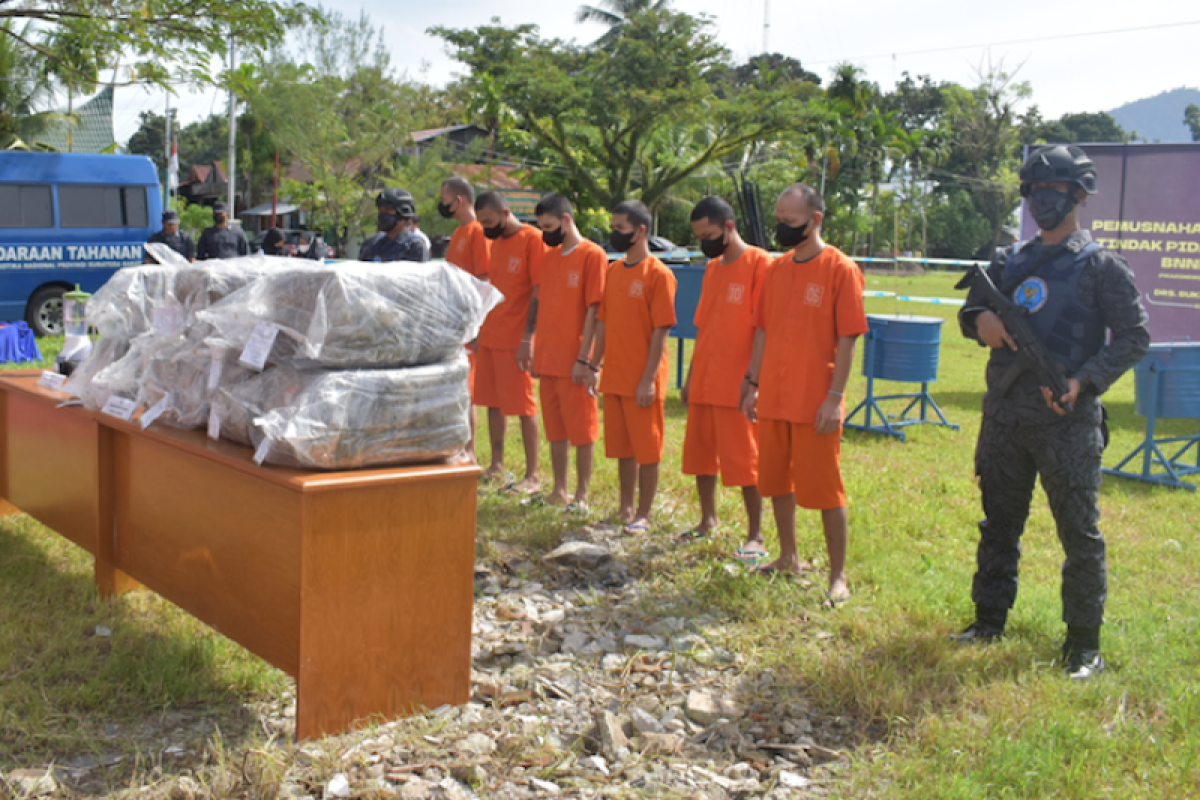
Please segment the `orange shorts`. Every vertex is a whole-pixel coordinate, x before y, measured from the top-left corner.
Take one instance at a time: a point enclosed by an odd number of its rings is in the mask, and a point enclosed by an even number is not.
[[[516,350],[500,350],[480,346],[476,355],[476,370],[473,401],[475,405],[499,409],[503,415],[527,417],[536,415],[537,409],[533,378],[517,367]]]
[[[606,457],[614,459],[633,458],[640,465],[658,464],[661,460],[664,438],[664,410],[665,400],[659,399],[646,408],[637,407],[636,398],[609,394],[604,396],[604,428]]]
[[[539,391],[544,428],[548,442],[557,442],[569,439],[571,446],[578,447],[596,442],[599,437],[599,421],[596,398],[589,393],[587,387],[574,384],[569,377],[542,376],[539,380]]]
[[[756,486],[758,482],[758,445],[755,425],[748,420],[740,409],[721,407],[705,404],[689,403],[682,463],[682,474],[714,476],[720,473],[723,485],[730,487]]]
[[[840,472],[840,451],[841,429],[829,435],[816,435],[814,425],[759,418],[758,424],[759,446],[759,491],[765,497],[775,497],[794,493],[798,505],[806,509],[823,510],[844,507],[847,501]]]

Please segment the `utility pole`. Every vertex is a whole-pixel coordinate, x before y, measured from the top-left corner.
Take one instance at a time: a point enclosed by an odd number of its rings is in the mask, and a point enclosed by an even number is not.
[[[769,31],[770,27],[769,16],[769,0],[764,0],[764,12],[763,35],[763,54],[765,55],[769,53]]]
[[[166,89],[165,118],[165,160],[166,168],[164,178],[164,208],[169,208],[171,188],[173,181],[170,173],[171,169],[172,139],[171,111],[170,98],[170,89]]]
[[[235,190],[236,174],[236,101],[234,92],[231,84],[229,91],[228,110],[228,151],[227,168],[228,208],[229,218],[231,222],[236,218]],[[229,70],[231,79],[236,66],[234,37],[231,32],[229,48]]]

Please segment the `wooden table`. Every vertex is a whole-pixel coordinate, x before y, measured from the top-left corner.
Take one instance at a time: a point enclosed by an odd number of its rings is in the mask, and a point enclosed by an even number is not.
[[[369,718],[390,718],[445,704],[461,704],[469,699],[477,466],[435,465],[339,472],[312,472],[253,464],[250,448],[157,424],[148,428],[77,407],[57,408],[66,396],[36,387],[37,375],[14,374],[0,378],[0,492],[9,513],[21,509],[94,555],[96,584],[101,595],[115,595],[143,584],[294,677],[297,684],[296,736],[301,739],[342,732]]]

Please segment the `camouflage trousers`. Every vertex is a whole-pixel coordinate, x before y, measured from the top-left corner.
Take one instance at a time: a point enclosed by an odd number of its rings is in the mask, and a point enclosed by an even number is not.
[[[1065,554],[1061,591],[1064,622],[1071,626],[1098,627],[1102,622],[1107,590],[1105,541],[1098,527],[1099,515],[1098,500],[1103,446],[1098,404],[1081,407],[1058,423],[1046,425],[1004,424],[984,415],[976,452],[976,472],[979,478],[985,519],[979,523],[980,537],[972,596],[977,605],[1011,609],[1017,596],[1022,533],[1029,513],[1036,477],[1040,476]]]

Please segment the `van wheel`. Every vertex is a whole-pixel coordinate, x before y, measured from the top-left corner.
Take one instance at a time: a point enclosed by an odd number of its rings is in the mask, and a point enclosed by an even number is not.
[[[63,296],[66,290],[61,287],[43,287],[34,292],[27,306],[26,320],[36,337],[61,336],[64,332],[63,316],[64,304]]]

